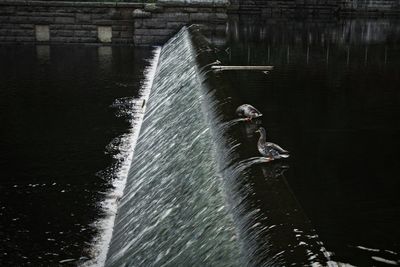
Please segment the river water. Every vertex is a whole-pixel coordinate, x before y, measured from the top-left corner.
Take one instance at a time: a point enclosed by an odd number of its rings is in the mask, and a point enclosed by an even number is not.
[[[147,61],[152,55],[149,49],[67,46],[63,47],[57,46],[2,46],[0,50],[0,170],[0,266],[57,266],[60,261],[69,260],[72,265],[91,257],[92,244],[99,231],[99,226],[96,222],[105,215],[101,204],[118,175],[122,161],[117,157],[126,145],[124,141],[130,133],[133,106],[132,102],[138,95]]]
[[[1,47],[1,78],[1,185],[0,264],[11,266],[18,265],[46,266],[59,264],[105,266],[335,266],[342,265],[371,266],[399,265],[400,213],[398,165],[400,102],[399,88],[400,37],[399,24],[390,20],[296,22],[279,20],[257,21],[242,18],[230,21],[224,38],[219,37],[217,47],[210,46],[194,27],[179,32],[161,50],[156,70],[153,49],[58,47]],[[289,150],[292,156],[286,160],[265,163],[258,153],[256,129],[262,125],[267,129],[267,138]],[[275,65],[270,73],[241,71],[212,73],[208,64],[217,59],[228,65]],[[264,114],[261,120],[249,123],[235,120],[234,108],[243,103],[251,103]],[[118,210],[104,210],[104,203],[111,199]],[[142,89],[148,87],[149,96],[145,102]],[[133,137],[139,134],[133,157]],[[148,73],[155,75],[151,86]],[[113,184],[119,189],[114,196]]]
[[[232,22],[230,30],[230,43],[220,53],[223,63],[230,65],[272,65],[276,68],[268,74],[260,72],[241,72],[223,73],[223,77],[230,81],[232,96],[244,103],[252,103],[264,114],[262,121],[269,139],[281,145],[291,152],[291,158],[283,163],[288,166],[284,175],[299,205],[309,219],[319,238],[329,252],[331,260],[359,266],[394,265],[399,264],[400,241],[400,220],[399,175],[398,166],[400,158],[397,152],[400,146],[400,91],[400,39],[398,22],[386,20],[353,20],[337,22],[292,22],[275,20],[259,23],[250,21]],[[268,182],[258,182],[254,190],[257,195],[256,200],[264,205],[270,201],[263,187],[268,187]],[[250,152],[248,156],[253,156],[258,153]]]

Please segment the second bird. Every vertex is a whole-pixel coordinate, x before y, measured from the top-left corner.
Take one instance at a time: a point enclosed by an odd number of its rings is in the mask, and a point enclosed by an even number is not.
[[[260,138],[259,138],[257,146],[260,153],[264,156],[273,159],[289,158],[289,152],[282,148],[278,145],[271,142],[267,142],[266,139],[266,132],[264,128],[260,127],[256,132],[260,133]]]

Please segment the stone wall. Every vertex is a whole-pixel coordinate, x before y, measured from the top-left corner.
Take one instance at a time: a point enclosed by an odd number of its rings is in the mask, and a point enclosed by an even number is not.
[[[259,14],[265,17],[284,17],[288,18],[301,17],[315,17],[338,16],[368,16],[372,17],[383,16],[400,16],[400,0],[231,0],[230,13],[237,14]]]
[[[130,44],[139,45],[160,44],[164,42],[183,26],[194,23],[207,24],[210,31],[220,30],[224,29],[227,19],[226,11],[227,3],[215,2],[201,3],[163,2],[155,4],[131,3],[107,3],[40,1],[8,0],[0,0],[0,43],[81,43],[104,44]]]
[[[256,14],[263,17],[282,17],[286,18],[301,17],[341,16],[345,17],[360,16],[378,17],[383,16],[393,16],[400,17],[400,0],[229,0],[158,0],[156,4],[116,2],[70,2],[48,1],[12,0],[0,0],[0,43],[73,43],[149,45],[162,44],[167,40],[183,26],[195,23],[206,25],[206,33],[209,37],[222,35],[226,30],[228,15],[233,16],[244,14]]]
[[[400,0],[338,0],[338,4],[340,7],[342,16],[347,16],[351,15],[356,16],[369,16],[367,15],[376,16],[400,16]]]

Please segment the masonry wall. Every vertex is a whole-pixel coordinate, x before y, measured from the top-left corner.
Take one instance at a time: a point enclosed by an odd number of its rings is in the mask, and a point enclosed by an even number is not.
[[[400,16],[400,0],[337,0],[339,5],[341,9],[341,15],[344,16],[348,15],[365,16],[371,15],[372,16]]]
[[[231,4],[230,9],[230,13],[239,14],[260,14],[266,17],[284,17],[288,18],[299,17],[313,17],[336,16],[368,16],[372,17],[383,16],[395,16],[400,17],[400,0],[230,0]]]
[[[194,3],[190,4],[166,2],[155,4],[131,3],[103,3],[46,1],[0,0],[0,42],[5,43],[74,43],[109,44],[132,44],[137,45],[160,44],[164,42],[183,26],[195,23],[206,23],[210,31],[217,31],[225,28],[227,18],[226,11],[227,5],[223,3]]]
[[[275,17],[291,18],[306,17],[356,17],[363,16],[374,17],[391,16],[400,17],[400,0],[229,0],[166,0],[158,0],[156,4],[133,3],[75,2],[15,0],[0,0],[0,43],[61,43],[114,44],[149,45],[162,44],[167,40],[183,26],[195,23],[204,25],[209,36],[222,36],[226,30],[228,15],[233,17],[244,14],[256,14],[264,18]]]

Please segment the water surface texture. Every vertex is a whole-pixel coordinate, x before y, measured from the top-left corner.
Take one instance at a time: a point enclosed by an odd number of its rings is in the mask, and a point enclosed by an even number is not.
[[[144,68],[148,63],[144,60],[151,55],[150,50],[127,48],[96,47],[2,46],[0,50],[0,191],[0,266],[57,266],[60,261],[69,260],[69,264],[76,265],[77,260],[85,261],[89,257],[94,238],[99,230],[95,222],[104,215],[100,205],[111,186],[112,180],[118,174],[119,160],[113,157],[119,153],[120,137],[129,132],[132,102],[140,87]]]
[[[326,22],[266,21],[262,24],[233,21],[230,25],[230,44],[220,53],[223,63],[235,65],[274,65],[275,69],[269,73],[257,72],[235,72],[219,74],[231,81],[232,97],[240,103],[251,103],[263,112],[262,125],[266,127],[269,140],[276,142],[291,152],[291,158],[282,164],[290,166],[283,174],[298,203],[310,221],[329,254],[331,260],[360,266],[385,265],[398,265],[400,257],[400,207],[399,190],[400,108],[400,44],[399,23],[387,20]],[[258,181],[252,188],[256,193],[255,202],[268,206],[272,199],[267,193],[269,181]],[[255,146],[258,137],[249,130],[248,140]],[[265,164],[273,170],[267,170],[267,176],[275,173],[271,165]],[[236,129],[246,132],[246,127],[239,125]],[[248,156],[257,156],[258,152],[254,149]]]

